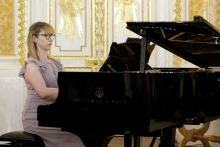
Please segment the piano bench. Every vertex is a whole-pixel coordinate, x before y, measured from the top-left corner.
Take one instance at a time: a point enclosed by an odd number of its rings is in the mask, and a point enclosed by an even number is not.
[[[9,145],[7,146],[18,147],[45,147],[45,145],[42,138],[34,134],[31,134],[24,131],[13,131],[15,132],[11,132],[1,135],[0,137],[0,141],[10,142],[8,143],[10,144],[0,144],[0,147],[2,146],[6,146]]]

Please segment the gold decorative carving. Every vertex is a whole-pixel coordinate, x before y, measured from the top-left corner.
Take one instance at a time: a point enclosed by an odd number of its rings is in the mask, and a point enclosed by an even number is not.
[[[106,34],[107,32],[106,37],[106,57],[107,59],[108,55],[109,49],[108,51],[109,45],[109,38],[108,33],[109,35],[108,31],[109,33],[109,22],[108,18],[109,14],[109,0],[107,0],[106,4],[107,3],[106,9],[107,8],[106,22]]]
[[[67,39],[73,42],[73,36],[75,33],[75,27],[74,18],[75,16],[78,31],[78,35],[80,40],[81,41],[83,33],[81,21],[81,18],[82,12],[80,11],[84,10],[84,6],[82,0],[68,0],[62,1],[64,0],[57,0],[59,1],[61,17],[58,32],[58,34],[61,34],[63,31],[64,28],[66,31],[66,35]]]
[[[26,42],[26,0],[19,0],[18,3],[18,29],[19,27],[18,34],[18,44],[19,42],[18,47],[19,52],[18,54],[19,60],[18,62],[21,67],[25,62],[27,58],[26,51],[27,53],[26,49],[27,51]]]
[[[105,59],[100,59],[102,60],[96,59],[86,59],[86,65],[87,67],[98,66],[99,65],[99,61],[100,61],[100,65],[103,65],[105,61]]]
[[[179,68],[181,65],[182,61],[180,57],[175,55],[174,53],[173,56],[173,65],[175,68]]]
[[[86,60],[86,66],[88,67],[93,66],[97,66],[98,64],[98,59],[93,59],[89,60],[90,59]]]
[[[116,33],[115,29],[115,25],[116,23],[114,19],[115,12],[114,14],[115,11],[114,10],[115,6],[114,8],[115,2],[115,0],[112,0],[112,17],[113,15],[112,23],[112,33],[113,31],[112,38],[112,42],[114,42],[114,37],[118,35],[113,34]],[[144,10],[143,12],[144,8],[144,4],[143,6],[144,1],[147,1],[149,9],[147,9],[147,14],[149,15],[148,20],[149,22],[150,20],[150,14],[151,16],[150,11],[150,0],[142,0],[142,21],[144,21]]]
[[[151,3],[150,5],[150,0],[147,0],[147,20],[150,21],[151,20],[150,15],[151,9],[150,11],[150,7]],[[142,6],[142,12],[144,8]]]
[[[100,36],[99,31],[99,20],[98,16],[99,12],[99,2],[100,4],[99,0],[95,0],[95,34],[96,38],[95,36],[95,42],[96,54],[95,58],[98,58],[99,48],[99,34]]]
[[[0,56],[16,56],[14,52],[14,43],[13,45],[14,32],[13,28],[14,20],[13,11],[14,13],[13,6],[14,8],[13,1],[14,0],[10,0],[4,1],[6,0],[0,0],[0,21],[1,19],[0,26]]]
[[[66,58],[77,59],[82,59],[82,58],[86,59],[86,64],[84,68],[95,68],[97,72],[98,70],[98,68],[97,67],[101,65],[105,62],[104,56],[105,52],[105,46],[106,48],[106,58],[108,54],[108,26],[109,28],[108,21],[108,17],[109,11],[108,13],[109,5],[109,0],[102,0],[102,2],[100,4],[100,1],[98,0],[92,0],[91,3],[91,27],[90,31],[91,37],[91,55],[88,56],[84,55],[51,55],[51,53],[50,52],[50,56],[54,58],[68,59]],[[101,42],[102,48],[101,53],[102,57],[101,61],[99,58],[100,34],[99,30],[100,22],[101,22],[101,27],[102,35]],[[49,0],[49,21],[51,25],[51,1],[51,0]],[[101,4],[101,8],[102,16],[101,21],[100,21],[99,21],[100,5]],[[95,53],[95,59],[90,57],[93,57],[94,52],[93,48],[95,47],[96,48]],[[78,69],[80,67],[67,67],[73,69],[77,68]],[[55,46],[60,48],[60,51],[63,51],[60,46],[55,45]],[[55,3],[55,14],[57,10],[56,9],[56,1]],[[85,6],[85,12],[86,10],[86,4]],[[55,31],[56,29],[56,23],[55,25]],[[104,29],[103,27],[104,24]],[[82,46],[81,49],[82,51]]]
[[[49,0],[49,23],[51,26],[51,0]],[[56,30],[55,29],[55,31],[56,31]]]
[[[173,5],[174,3],[174,8],[173,13],[174,13],[173,17],[174,21],[181,21],[182,19],[181,15],[182,11],[182,1],[180,0],[174,0],[174,1]],[[173,54],[173,64],[175,68],[179,68],[180,67],[182,63],[182,59],[179,57]]]
[[[62,52],[81,52],[82,51],[82,47],[86,47],[86,39],[85,42],[85,46],[81,46],[80,50],[61,50],[61,46],[59,46],[57,45],[57,41],[55,38],[55,47],[59,47],[59,51]],[[57,27],[56,23],[57,9],[57,0],[55,0],[55,31]],[[80,57],[92,57],[90,56],[86,56],[84,55],[80,56],[82,55],[76,56],[72,55],[71,57],[77,57],[75,58]],[[86,17],[85,19],[85,33],[86,35],[86,30],[87,24]],[[85,15],[86,13],[86,4],[85,6]],[[92,27],[91,29],[93,29]]]
[[[91,72],[95,71],[93,69],[93,67],[90,67],[78,66],[73,67],[69,66],[65,66],[63,67],[67,70],[90,70]]]
[[[137,21],[137,17],[136,14],[138,13],[139,9],[138,7],[141,5],[141,0],[136,0],[138,3],[139,4],[135,6],[134,4],[134,0],[115,0],[115,5],[114,12],[116,16],[117,14],[116,19],[115,25],[116,31],[116,36],[118,35],[119,29],[119,24],[121,24],[123,25],[123,29],[124,33],[127,37],[130,37],[130,30],[126,29],[127,25],[127,23],[125,22],[132,21]]]
[[[90,28],[91,32],[90,30],[91,36],[91,57],[93,57],[94,52],[93,52],[95,44],[94,39],[94,28],[93,30],[94,26],[94,8],[93,10],[94,6],[94,2],[92,2],[91,7],[91,17],[90,15],[91,19],[91,30]]]
[[[173,2],[174,6],[174,11],[173,9],[174,14],[173,17],[174,21],[181,21],[182,19],[181,12],[182,14],[182,1],[180,0],[174,0],[174,4]]]
[[[193,21],[193,17],[198,15],[203,17],[208,21],[213,24],[213,25],[219,29],[220,29],[220,1],[218,0],[192,0],[194,1],[189,1],[189,20],[192,21]]]
[[[49,52],[49,55],[53,58],[72,58],[70,59],[75,58],[84,58],[93,57],[93,46],[91,46],[91,55],[52,55],[50,50]],[[82,47],[86,47],[86,42],[87,42],[85,39],[85,46],[81,46],[80,50],[61,50],[61,46],[59,46],[57,45],[57,41],[55,38],[55,47],[59,47],[59,51],[62,52],[80,52],[82,51]],[[52,0],[49,0],[49,21],[52,26],[51,21],[51,14],[52,8],[51,10],[52,4]],[[56,23],[57,10],[57,0],[55,0],[55,21]],[[93,21],[93,16],[92,18],[93,10],[93,2],[92,0],[91,9],[91,21],[92,23]],[[91,23],[91,43],[93,39],[94,41],[92,34],[93,36],[93,24]],[[87,22],[85,18],[85,37],[87,32],[86,26],[87,28]],[[57,26],[55,22],[55,32],[57,27]],[[86,13],[86,4],[85,6],[85,15]]]
[[[104,58],[104,53],[105,41],[104,36],[105,38],[105,22],[104,24],[105,20],[105,0],[102,0],[100,4],[101,4],[101,11],[102,15],[101,20],[101,30],[102,32],[100,36],[101,36],[101,59]]]

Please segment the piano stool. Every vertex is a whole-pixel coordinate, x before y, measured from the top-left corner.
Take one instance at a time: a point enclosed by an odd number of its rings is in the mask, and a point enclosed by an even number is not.
[[[6,144],[0,144],[0,147],[4,146],[7,147],[5,146],[20,147],[45,147],[45,145],[42,138],[37,135],[28,133],[22,130],[23,131],[16,131],[7,133],[0,136],[0,141],[5,141],[10,143]]]

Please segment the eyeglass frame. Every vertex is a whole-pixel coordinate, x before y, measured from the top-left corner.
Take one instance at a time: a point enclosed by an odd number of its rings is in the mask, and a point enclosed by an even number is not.
[[[45,36],[46,39],[47,40],[48,40],[50,39],[52,35],[53,36],[55,37],[51,39],[53,39],[54,40],[56,35],[55,34],[51,34],[50,33],[46,34],[32,34],[37,37],[38,36]],[[49,38],[47,39],[47,37],[46,36],[49,35]]]

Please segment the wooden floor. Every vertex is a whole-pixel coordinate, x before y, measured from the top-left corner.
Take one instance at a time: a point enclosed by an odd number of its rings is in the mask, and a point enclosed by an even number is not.
[[[110,142],[108,147],[124,147],[124,137],[114,137]],[[145,147],[149,147],[150,144],[153,138],[154,137],[143,137],[143,146]],[[154,145],[154,147],[158,147],[158,146],[160,142],[159,138],[158,140],[157,138]]]
[[[110,142],[108,146],[109,147],[124,147],[124,137],[114,137]],[[154,137],[143,137],[143,147],[149,147],[151,142],[153,138]],[[158,140],[157,138],[153,147],[158,147],[158,146],[160,142],[159,138]],[[196,145],[194,146],[186,146],[189,147],[203,147],[203,145]],[[175,145],[178,146],[178,144]]]

